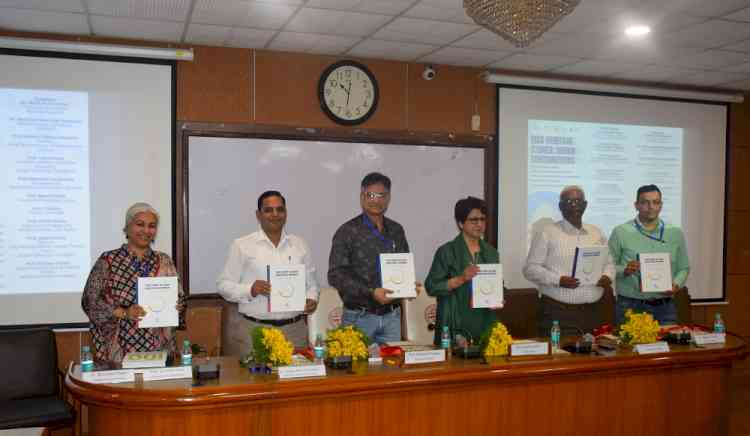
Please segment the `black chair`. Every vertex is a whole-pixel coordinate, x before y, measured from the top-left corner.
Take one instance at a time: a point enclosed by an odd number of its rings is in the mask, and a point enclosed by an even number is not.
[[[0,330],[0,429],[8,429],[34,427],[44,427],[50,430],[71,426],[75,423],[75,415],[70,405],[60,397],[56,347],[54,334],[50,328],[26,328],[20,329]]]

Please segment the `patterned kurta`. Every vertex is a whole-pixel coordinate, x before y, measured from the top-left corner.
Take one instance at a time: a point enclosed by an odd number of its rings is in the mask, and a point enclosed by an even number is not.
[[[133,351],[175,351],[174,328],[137,328],[137,323],[128,319],[116,319],[112,312],[119,307],[128,307],[137,303],[137,281],[139,277],[176,276],[177,272],[174,264],[170,257],[164,253],[148,249],[141,260],[127,249],[127,244],[121,248],[103,253],[95,263],[89,275],[82,297],[82,308],[91,321],[90,327],[97,361],[120,362],[126,353]],[[184,308],[184,296],[180,285],[177,302]],[[180,326],[184,325],[184,309],[180,312]]]

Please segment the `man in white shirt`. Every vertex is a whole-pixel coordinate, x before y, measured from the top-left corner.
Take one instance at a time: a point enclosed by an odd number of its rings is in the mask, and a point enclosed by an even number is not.
[[[217,280],[218,291],[227,302],[237,303],[237,310],[230,309],[225,315],[228,319],[224,324],[223,354],[241,356],[251,351],[252,343],[250,331],[256,327],[278,327],[296,347],[306,347],[308,343],[308,334],[305,316],[315,310],[319,295],[319,289],[309,247],[303,239],[285,232],[284,227],[287,217],[286,201],[279,191],[266,191],[258,197],[256,217],[260,225],[260,230],[233,241],[223,270]],[[306,268],[306,306],[304,312],[268,312],[271,287],[267,280],[267,266],[280,264],[304,264]]]
[[[607,239],[597,226],[582,223],[582,218],[587,205],[583,189],[578,186],[569,186],[564,188],[560,194],[559,206],[563,219],[546,227],[534,235],[523,272],[527,279],[537,285],[541,296],[538,323],[538,333],[540,337],[548,336],[553,320],[558,320],[562,329],[579,329],[588,333],[602,324],[603,296],[604,288],[610,289],[615,271],[607,250],[605,252],[607,257],[603,274],[595,285],[581,285],[580,281],[572,276],[576,247],[595,246],[607,247]]]

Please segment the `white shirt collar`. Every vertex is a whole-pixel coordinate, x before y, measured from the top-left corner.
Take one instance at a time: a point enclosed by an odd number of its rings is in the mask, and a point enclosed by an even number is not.
[[[582,224],[580,229],[576,227],[569,222],[564,218],[560,222],[562,228],[564,232],[571,234],[589,234],[585,227],[585,224]]]
[[[261,241],[266,241],[271,247],[276,247],[262,228],[259,226],[258,232]],[[278,246],[281,247],[289,240],[286,232],[283,228],[282,231]]]

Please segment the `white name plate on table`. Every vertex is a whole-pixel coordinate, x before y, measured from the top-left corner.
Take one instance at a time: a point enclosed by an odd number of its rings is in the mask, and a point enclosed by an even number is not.
[[[135,370],[136,373],[143,373],[143,381],[150,381],[174,379],[188,378],[192,378],[192,366],[177,366],[173,367],[151,368],[140,370]]]
[[[85,382],[97,384],[111,384],[131,382],[135,382],[135,374],[139,373],[143,375],[143,381],[150,381],[187,378],[192,378],[192,366],[179,366],[175,367],[153,368],[131,369],[107,370],[87,372],[81,372],[81,379]]]
[[[520,356],[524,356],[545,355],[549,354],[549,342],[525,341],[521,341],[510,344],[510,355],[514,357]]]
[[[705,333],[701,334],[694,334],[693,339],[694,343],[699,346],[713,344],[724,344],[726,341],[726,335],[723,333]]]
[[[654,343],[644,344],[638,344],[634,346],[634,351],[639,354],[645,354],[666,353],[670,351],[668,343],[663,341],[659,341]]]
[[[416,297],[416,278],[413,253],[383,253],[379,256],[382,287],[393,291],[388,298],[411,298]]]
[[[119,370],[108,370],[85,372],[81,372],[81,379],[86,382],[96,384],[112,384],[129,382],[133,382],[135,378],[135,369],[121,369]]]
[[[302,365],[296,365],[282,366],[278,368],[279,379],[287,379],[311,377],[326,377],[326,367],[322,364],[304,364]]]
[[[368,364],[371,365],[380,365],[384,362],[383,361],[382,357],[369,357],[368,360]]]
[[[435,350],[411,351],[405,352],[404,357],[404,364],[419,364],[426,363],[445,362],[445,349],[437,349]]]

